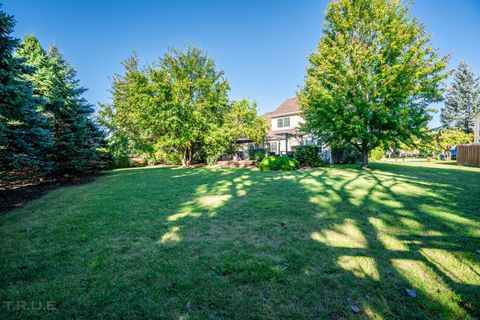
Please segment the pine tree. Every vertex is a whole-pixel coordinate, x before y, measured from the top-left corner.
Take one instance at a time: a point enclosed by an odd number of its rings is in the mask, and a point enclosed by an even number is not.
[[[14,51],[20,41],[10,35],[13,31],[15,24],[14,18],[0,10],[0,134],[0,160],[2,175],[10,175],[27,172],[31,178],[33,172],[37,174],[48,168],[48,161],[45,160],[43,151],[51,145],[51,135],[47,121],[38,108],[42,103],[41,99],[33,97],[33,87],[31,82],[27,79],[32,70],[23,64],[23,60],[14,56]]]
[[[76,72],[68,63],[56,47],[52,46],[49,52],[45,51],[38,40],[32,35],[28,35],[23,40],[16,53],[18,57],[23,58],[28,65],[36,70],[29,78],[35,86],[34,95],[45,101],[43,112],[47,116],[52,127],[53,135],[53,146],[49,153],[49,157],[54,163],[54,174],[73,173],[92,169],[97,160],[95,148],[103,142],[102,133],[90,117],[93,112],[92,106],[88,104],[83,95],[87,89],[80,86]]]
[[[62,174],[86,171],[93,169],[96,158],[96,142],[95,137],[98,133],[93,129],[95,125],[90,118],[94,111],[92,105],[88,104],[83,95],[87,89],[80,86],[76,71],[69,64],[55,46],[52,46],[50,50],[47,54],[49,61],[49,90],[45,93],[44,97],[47,101],[45,105],[45,110],[52,115],[52,128],[54,135],[53,158],[55,165],[55,174]]]
[[[38,39],[33,35],[27,35],[22,40],[15,52],[16,57],[23,59],[24,64],[31,68],[34,71],[25,77],[25,78],[32,82],[34,89],[34,94],[36,97],[45,101],[50,97],[52,92],[51,88],[53,75],[50,61],[47,55],[47,53],[41,45]],[[44,109],[43,113],[47,113]]]
[[[465,61],[461,61],[455,74],[452,87],[449,91],[446,98],[444,107],[441,113],[441,122],[446,128],[460,130],[464,131],[466,133],[471,133],[473,130],[473,122],[472,120],[476,113],[480,111],[480,89],[479,78],[477,78],[471,68]]]

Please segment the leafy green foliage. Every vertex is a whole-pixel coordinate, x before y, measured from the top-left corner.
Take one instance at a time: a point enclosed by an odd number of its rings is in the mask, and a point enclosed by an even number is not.
[[[414,137],[423,135],[422,130],[430,119],[426,107],[429,103],[440,100],[443,89],[442,82],[446,75],[443,71],[449,57],[440,57],[437,51],[430,44],[430,36],[426,34],[424,26],[408,14],[409,7],[400,0],[340,0],[330,2],[326,12],[323,34],[317,47],[317,51],[310,55],[304,89],[299,95],[305,121],[306,130],[324,138],[325,142],[335,145],[350,144],[363,155],[362,166],[368,166],[368,153],[371,149],[391,141],[410,142]]]
[[[324,165],[323,160],[320,156],[318,147],[314,145],[300,145],[292,147],[293,151],[293,156],[302,166],[315,167],[320,167]]]
[[[272,155],[263,159],[259,164],[259,169],[263,171],[290,171],[298,169],[300,166],[299,162],[295,159],[284,156],[276,156]]]
[[[154,64],[141,69],[138,65],[138,59],[135,54],[124,62],[125,75],[114,75],[112,87],[113,99],[112,104],[103,104],[100,113],[100,121],[110,132],[110,146],[115,156],[145,155],[153,162],[180,162],[184,165],[188,165],[195,161],[213,163],[226,151],[234,138],[250,138],[258,141],[266,130],[266,122],[257,115],[257,106],[245,100],[231,103],[228,99],[229,83],[225,78],[223,72],[217,70],[213,59],[197,48],[190,47],[185,50],[172,49]]]
[[[369,155],[369,159],[374,160],[372,161],[377,161],[382,159],[385,153],[385,151],[383,147],[379,146],[380,147],[375,147],[374,149],[370,150]]]
[[[464,131],[466,133],[471,133],[473,130],[473,122],[472,120],[476,113],[480,111],[480,87],[479,78],[475,76],[474,72],[471,68],[465,61],[461,61],[454,76],[452,88],[448,91],[444,107],[441,113],[441,122],[446,128]]]
[[[250,160],[254,160],[255,161],[260,162],[265,158],[267,150],[266,148],[252,148],[248,150],[248,152]]]
[[[205,144],[203,152],[206,156],[200,160],[205,161],[210,164],[218,160],[220,156],[226,152],[231,147],[233,139],[246,138],[256,141],[260,141],[263,135],[268,130],[264,119],[258,116],[257,107],[255,103],[251,103],[245,98],[240,101],[234,101],[229,103],[221,116],[222,118],[220,124],[205,137]]]
[[[464,131],[460,130],[444,129],[439,131],[435,133],[434,138],[434,142],[437,148],[441,150],[447,158],[450,156],[450,150],[457,145],[469,143],[473,142],[473,133],[465,133]]]

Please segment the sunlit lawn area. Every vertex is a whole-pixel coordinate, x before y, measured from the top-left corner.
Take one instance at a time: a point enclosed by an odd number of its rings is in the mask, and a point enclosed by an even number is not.
[[[480,169],[461,167],[451,164],[417,162],[372,164],[372,170],[362,170],[354,166],[331,167],[286,173],[269,173],[244,169],[194,169],[154,168],[119,170],[108,173],[89,184],[56,190],[16,211],[0,216],[1,252],[0,301],[25,301],[26,307],[3,302],[0,317],[92,318],[246,319],[301,318],[318,319],[361,318],[442,319],[480,317],[480,255],[475,251],[480,250]],[[55,311],[45,310],[46,301],[54,301]],[[406,288],[417,290],[417,298],[407,295]],[[353,312],[351,306],[360,307],[360,313]]]

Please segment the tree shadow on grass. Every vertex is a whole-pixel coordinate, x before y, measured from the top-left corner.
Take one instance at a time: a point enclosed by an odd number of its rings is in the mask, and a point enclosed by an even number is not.
[[[246,169],[144,169],[112,174],[95,187],[95,196],[108,205],[97,208],[99,201],[81,204],[83,217],[75,207],[57,219],[61,224],[44,228],[57,242],[52,248],[40,249],[42,239],[30,241],[30,246],[38,249],[33,257],[39,271],[26,277],[20,271],[7,268],[2,280],[15,283],[9,293],[20,283],[30,282],[30,291],[20,292],[18,298],[35,290],[45,297],[59,301],[58,309],[66,316],[143,318],[148,317],[173,318],[356,318],[350,307],[356,305],[366,317],[409,318],[462,318],[468,314],[478,317],[480,299],[478,258],[474,251],[479,248],[478,218],[473,201],[478,198],[478,189],[470,187],[471,173],[396,165],[374,164],[371,171],[346,166],[282,173],[253,171]],[[406,288],[416,289],[419,297],[411,298],[405,293]],[[64,268],[52,276],[46,271],[56,265]],[[46,278],[51,287],[38,287]],[[65,283],[70,283],[68,295],[62,289]],[[68,237],[60,237],[73,226]],[[6,248],[15,248],[17,244],[8,243]],[[45,215],[58,215],[58,209]],[[74,300],[77,295],[83,296],[83,300]],[[71,265],[61,259],[73,261]]]
[[[224,202],[213,210],[222,219],[207,220],[193,226],[194,232],[184,228],[176,240],[175,247],[205,241],[202,253],[204,272],[220,282],[212,287],[206,284],[210,279],[197,288],[203,293],[206,287],[213,289],[206,295],[196,294],[195,309],[184,314],[204,314],[203,306],[215,305],[215,301],[229,301],[218,310],[232,316],[246,312],[261,317],[349,317],[353,315],[348,305],[358,304],[367,316],[407,317],[463,317],[467,313],[477,316],[478,304],[478,260],[474,252],[479,243],[478,224],[468,206],[459,206],[462,186],[451,184],[449,177],[441,175],[431,182],[431,174],[438,174],[435,170],[416,169],[380,166],[376,170],[363,172],[353,168],[339,169],[333,172],[324,169],[283,174],[242,172],[242,176],[233,179]],[[414,299],[407,296],[405,288],[415,288],[420,296]],[[431,213],[438,209],[446,212],[439,215]],[[456,271],[458,265],[465,270]]]
[[[473,215],[468,206],[461,208],[456,204],[463,199],[452,197],[454,186],[438,183],[430,187],[416,175],[403,181],[402,175],[397,174],[395,178],[379,180],[377,171],[363,173],[365,179],[373,179],[374,182],[360,202],[351,203],[360,214],[353,216],[350,211],[335,226],[345,228],[346,223],[354,223],[363,236],[362,247],[339,248],[346,244],[335,240],[335,228],[328,228],[316,233],[314,239],[325,245],[335,247],[335,251],[343,252],[353,261],[356,253],[369,260],[371,265],[376,265],[376,272],[370,273],[380,280],[386,291],[391,290],[392,286],[396,287],[397,294],[401,292],[406,280],[410,287],[416,287],[425,299],[418,299],[419,304],[405,303],[397,303],[395,312],[389,313],[385,306],[377,307],[381,314],[390,316],[407,315],[412,312],[411,316],[423,314],[427,318],[432,316],[432,311],[438,312],[438,316],[449,318],[463,317],[463,311],[476,315],[478,308],[478,287],[480,283],[477,270],[472,267],[478,260],[474,253],[478,243],[478,221],[460,217]],[[367,269],[364,262],[358,264],[342,261],[357,276]],[[343,185],[337,191],[344,202],[352,199],[352,190]],[[452,272],[457,266],[466,267],[461,277],[452,278]],[[446,217],[439,215],[431,216],[434,210],[443,210]],[[389,298],[402,302],[404,297],[396,295]],[[343,235],[350,238],[356,233],[350,230]],[[402,193],[399,184],[409,184]],[[430,192],[421,193],[414,187],[419,187]],[[421,206],[428,203],[428,211]],[[401,309],[406,308],[413,307],[413,311]],[[372,306],[367,303],[366,312]],[[451,255],[450,259],[445,259],[445,255]],[[404,280],[400,285],[399,277]]]

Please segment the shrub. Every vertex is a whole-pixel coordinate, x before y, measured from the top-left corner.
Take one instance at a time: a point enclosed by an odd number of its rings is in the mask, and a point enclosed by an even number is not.
[[[301,146],[293,146],[294,151],[293,156],[302,166],[316,167],[320,167],[324,164],[322,159],[319,155],[319,150],[317,146],[313,145],[305,145]]]
[[[286,156],[270,156],[265,158],[260,162],[259,166],[260,170],[265,171],[289,171],[294,170],[299,168],[300,164],[296,159],[290,158]]]
[[[361,154],[352,146],[348,145],[346,146],[340,147],[336,147],[332,148],[331,154],[332,158],[332,163],[337,164],[349,164],[358,163],[361,158]]]
[[[260,162],[265,158],[266,152],[267,151],[266,148],[252,148],[248,150],[248,152],[250,160],[254,160],[255,161]]]
[[[369,152],[369,156],[370,160],[375,161],[381,160],[383,158],[384,154],[385,153],[383,148],[381,147],[376,147]]]
[[[130,167],[130,158],[126,157],[121,157],[123,158],[114,159],[112,164],[113,168],[126,168]]]

